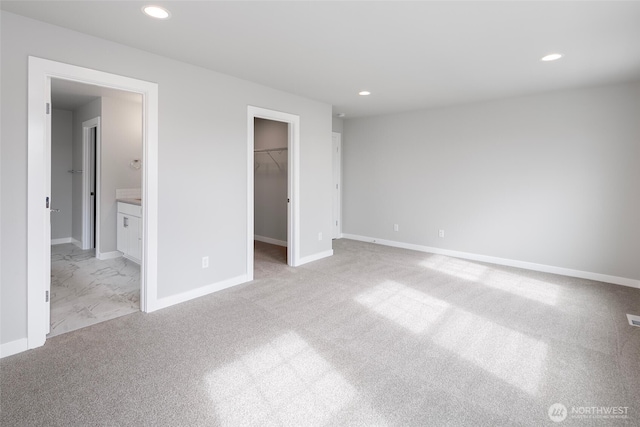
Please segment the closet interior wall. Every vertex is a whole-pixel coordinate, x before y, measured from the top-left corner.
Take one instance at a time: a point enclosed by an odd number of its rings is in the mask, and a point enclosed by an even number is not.
[[[288,123],[256,118],[254,124],[254,235],[255,240],[282,246],[287,246],[288,151]]]

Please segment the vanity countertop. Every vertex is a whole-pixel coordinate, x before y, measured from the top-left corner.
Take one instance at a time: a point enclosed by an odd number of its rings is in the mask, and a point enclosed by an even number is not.
[[[125,203],[134,205],[141,206],[141,199],[133,198],[123,198],[121,199],[117,199],[117,202]]]

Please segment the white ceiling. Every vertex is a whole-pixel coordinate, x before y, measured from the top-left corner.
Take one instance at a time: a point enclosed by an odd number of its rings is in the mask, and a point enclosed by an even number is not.
[[[301,95],[332,104],[335,113],[344,112],[349,117],[380,114],[514,96],[544,91],[626,81],[640,80],[640,1],[471,2],[449,1],[402,2],[398,1],[297,1],[289,2],[156,1],[145,2],[129,1],[1,1],[2,9]],[[153,20],[141,14],[141,6],[153,3],[165,6],[173,14],[168,21]],[[538,61],[549,52],[562,52],[566,57],[551,64]],[[371,97],[360,97],[356,93],[364,89],[372,91]]]

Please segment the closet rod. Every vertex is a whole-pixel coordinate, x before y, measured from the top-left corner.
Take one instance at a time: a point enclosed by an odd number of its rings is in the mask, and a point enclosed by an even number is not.
[[[287,147],[283,147],[281,148],[276,148],[260,149],[256,149],[255,148],[254,153],[260,153],[264,152],[267,153],[277,151],[285,151],[289,148]]]

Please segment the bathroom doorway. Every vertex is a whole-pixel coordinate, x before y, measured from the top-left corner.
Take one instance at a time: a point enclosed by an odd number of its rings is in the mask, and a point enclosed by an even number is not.
[[[118,251],[115,215],[119,199],[133,195],[142,198],[142,175],[140,170],[126,167],[132,161],[142,156],[142,95],[135,93],[53,78],[51,82],[51,209],[51,245],[50,337],[55,336],[140,310],[140,265]]]

